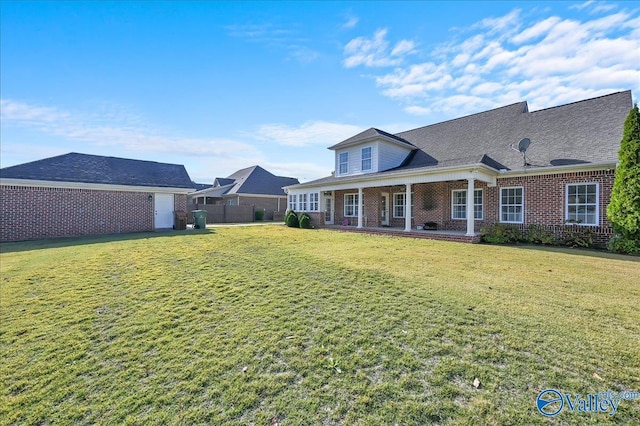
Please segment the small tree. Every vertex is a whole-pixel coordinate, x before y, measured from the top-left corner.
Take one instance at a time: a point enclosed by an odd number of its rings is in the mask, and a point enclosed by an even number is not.
[[[637,244],[640,239],[640,113],[637,103],[631,110],[625,121],[623,136],[619,153],[619,164],[616,170],[610,203],[607,208],[607,215],[613,226],[614,232],[624,239]]]

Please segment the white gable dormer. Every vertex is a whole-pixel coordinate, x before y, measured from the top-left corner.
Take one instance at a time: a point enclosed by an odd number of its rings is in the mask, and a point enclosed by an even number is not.
[[[335,151],[335,163],[336,177],[379,172],[399,166],[406,158],[412,150],[416,149],[413,145],[403,139],[377,129],[372,128],[329,148]]]

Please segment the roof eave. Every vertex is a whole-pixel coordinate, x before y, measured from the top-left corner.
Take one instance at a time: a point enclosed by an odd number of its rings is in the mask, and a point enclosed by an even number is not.
[[[511,170],[500,170],[498,177],[513,177],[529,175],[538,175],[564,173],[579,171],[589,171],[607,169],[615,169],[619,165],[617,161],[608,160],[610,161],[576,164],[557,166],[529,167],[523,169]]]
[[[377,140],[383,140],[408,149],[411,150],[416,149],[416,147],[408,142],[403,142],[393,138],[383,135],[377,135],[369,137],[349,142],[342,142],[326,148],[333,151],[350,147],[354,146],[373,142]]]
[[[418,175],[434,175],[455,172],[461,172],[482,170],[493,176],[499,176],[499,171],[483,163],[472,163],[470,164],[453,166],[439,167],[435,168],[433,166],[375,173],[353,176],[343,177],[331,182],[323,182],[307,184],[304,183],[285,187],[286,189],[299,188],[313,188],[322,187],[347,183],[366,183],[378,180],[383,180],[392,177],[412,177]]]
[[[78,182],[56,181],[22,179],[8,178],[0,178],[0,185],[31,187],[51,187],[67,189],[92,189],[96,190],[138,192],[156,192],[180,194],[189,194],[196,188],[174,187],[144,186],[142,185],[124,185]]]

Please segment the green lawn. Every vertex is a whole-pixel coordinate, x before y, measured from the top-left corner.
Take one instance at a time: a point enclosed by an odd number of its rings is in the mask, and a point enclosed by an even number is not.
[[[1,256],[0,321],[0,424],[235,424],[239,425],[384,424],[630,424],[640,424],[640,400],[622,401],[615,416],[562,411],[555,419],[543,418],[534,405],[539,391],[549,388],[582,395],[604,391],[640,391],[640,263],[635,259],[593,252],[461,244],[272,226],[215,229],[51,242],[3,244]],[[482,383],[478,390],[472,384],[476,377]]]

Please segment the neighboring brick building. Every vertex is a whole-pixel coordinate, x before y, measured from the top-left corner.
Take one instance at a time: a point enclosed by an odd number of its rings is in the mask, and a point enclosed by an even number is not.
[[[237,171],[226,178],[216,178],[212,186],[205,186],[198,184],[198,190],[189,194],[189,203],[193,209],[197,208],[216,211],[221,209],[207,207],[212,205],[241,206],[253,206],[254,210],[264,210],[266,220],[273,220],[274,216],[283,215],[287,208],[287,198],[283,187],[300,183],[298,179],[287,177],[276,176],[259,166],[253,166]],[[237,215],[229,214],[226,221],[236,221]]]
[[[0,238],[1,242],[77,236],[152,231],[156,229],[173,228],[175,211],[187,211],[187,193],[194,189],[184,166],[178,165],[75,153],[63,155],[0,169]]]
[[[556,233],[562,232],[569,225],[590,227],[598,244],[605,244],[612,234],[611,225],[606,216],[625,119],[632,106],[630,90],[533,112],[524,102],[395,134],[372,128],[330,147],[335,153],[335,173],[326,178],[287,187],[289,209],[309,212],[316,226],[343,225],[362,230],[387,227],[409,232],[421,227],[465,233],[468,241],[477,241],[478,230],[485,225],[499,223],[515,224],[523,229],[535,224]]]

